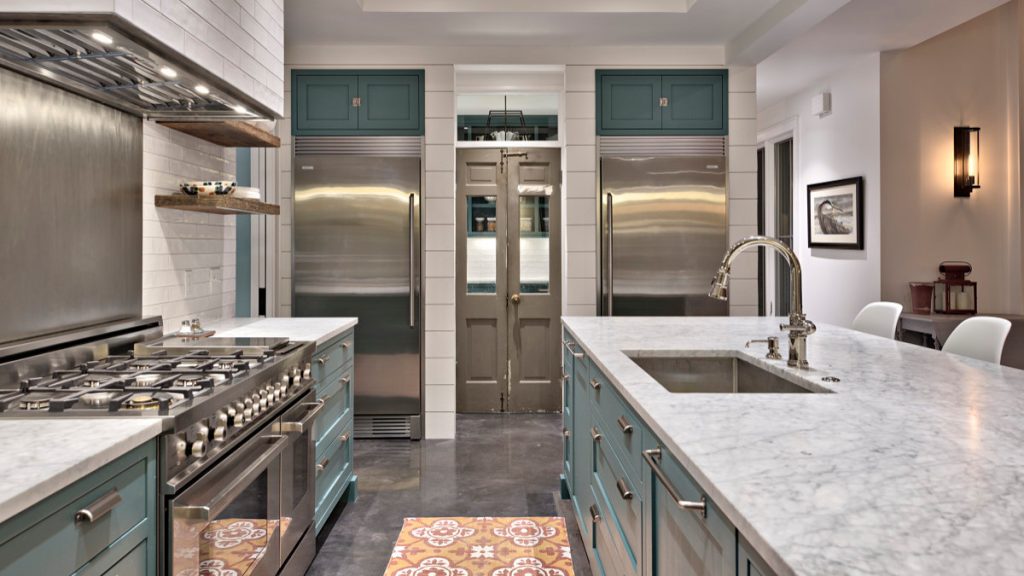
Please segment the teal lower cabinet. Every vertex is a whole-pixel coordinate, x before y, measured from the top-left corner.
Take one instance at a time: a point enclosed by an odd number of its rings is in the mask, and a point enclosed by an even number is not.
[[[317,347],[313,355],[313,373],[317,400],[324,402],[315,422],[316,485],[314,521],[315,530],[319,533],[342,498],[354,501],[357,494],[353,457],[354,395],[355,376],[354,371],[354,331],[350,330]]]
[[[562,339],[565,346],[563,354],[565,382],[573,384],[565,387],[566,431],[563,490],[571,498],[576,519],[595,574],[607,576],[773,576],[762,561],[685,468],[671,455],[645,421],[641,420],[585,351],[567,331]]]
[[[113,576],[154,576],[157,572],[156,537],[157,474],[156,441],[150,441],[0,525],[0,576],[38,575]],[[85,518],[85,511],[92,512],[92,521]]]

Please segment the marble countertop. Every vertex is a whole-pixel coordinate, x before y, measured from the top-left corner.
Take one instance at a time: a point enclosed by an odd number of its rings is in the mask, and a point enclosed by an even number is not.
[[[283,337],[295,341],[313,341],[319,346],[334,338],[358,324],[358,318],[305,318],[236,318],[219,320],[204,327],[216,331],[215,337]]]
[[[8,419],[0,420],[0,492],[0,522],[4,522],[160,434],[162,429],[161,418],[100,418],[84,419],[40,418]]]
[[[745,341],[778,334],[785,356],[789,341],[779,330],[779,318],[613,318],[565,317],[564,324],[599,367],[769,565],[780,574],[933,574],[1011,574],[1024,567],[1024,371],[1013,369],[827,325],[808,338],[809,371],[764,359],[765,345],[744,349]],[[788,379],[827,387],[833,394],[671,394],[626,356],[630,354],[739,357]],[[839,383],[822,382],[824,375],[840,378]]]

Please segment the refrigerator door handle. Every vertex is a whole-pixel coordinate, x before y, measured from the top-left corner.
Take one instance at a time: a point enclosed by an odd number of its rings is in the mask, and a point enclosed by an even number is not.
[[[415,285],[415,194],[409,194],[408,221],[409,219],[409,301],[408,305],[409,311],[409,327],[413,329],[416,325]]]
[[[613,195],[607,192],[606,197],[607,205],[606,212],[607,246],[608,253],[606,266],[607,272],[607,292],[606,315],[613,316],[613,304],[614,260],[613,209]]]

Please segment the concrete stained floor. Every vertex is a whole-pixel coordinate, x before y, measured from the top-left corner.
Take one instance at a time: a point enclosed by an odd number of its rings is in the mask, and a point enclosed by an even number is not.
[[[576,576],[590,576],[590,571],[570,506],[559,499],[559,476],[562,464],[561,414],[546,415],[459,415],[457,422],[457,440],[442,441],[358,440],[355,445],[355,468],[358,475],[359,499],[335,514],[334,525],[328,523],[320,537],[322,544],[307,576],[382,576],[404,518],[422,516],[565,516],[572,544]]]

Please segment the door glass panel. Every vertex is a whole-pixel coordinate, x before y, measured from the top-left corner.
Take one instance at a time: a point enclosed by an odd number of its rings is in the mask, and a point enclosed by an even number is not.
[[[466,266],[467,294],[496,294],[498,220],[497,222],[497,198],[493,196],[475,196],[466,198],[467,206]]]
[[[558,141],[558,115],[560,98],[558,93],[527,93],[507,94],[498,92],[460,93],[457,98],[457,133],[459,141]]]
[[[174,576],[211,573],[221,573],[250,574],[263,559],[282,524],[268,509],[268,491],[270,480],[268,470],[246,486],[220,514],[208,520],[196,518],[175,517],[173,538],[174,546]]]
[[[550,290],[550,200],[551,186],[538,186],[520,185],[519,190],[519,209],[520,261],[519,265],[520,279],[519,293],[527,294],[547,294]]]
[[[791,248],[793,244],[793,225],[792,220],[793,206],[793,142],[790,138],[775,145],[776,175],[776,235],[779,240]],[[777,316],[787,316],[790,312],[789,296],[790,292],[790,271],[788,263],[782,255],[776,255],[776,288]]]

